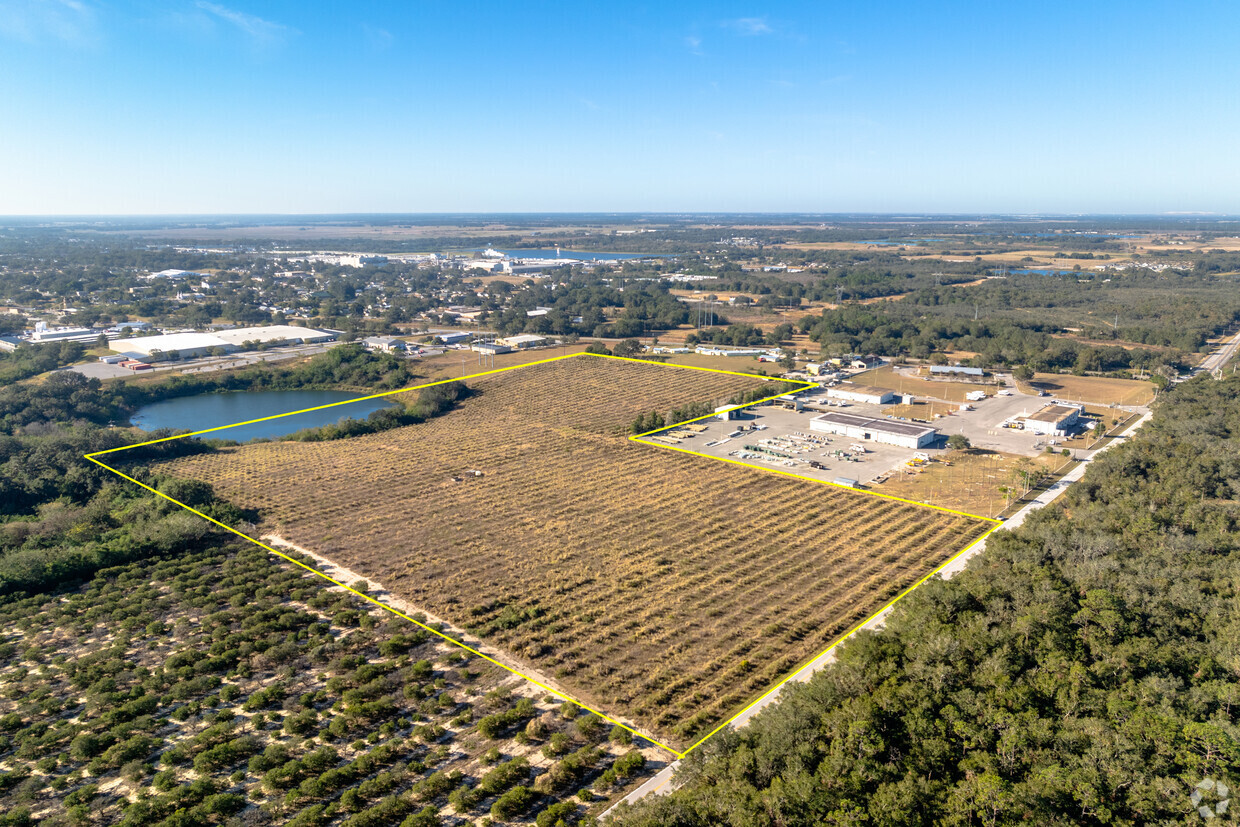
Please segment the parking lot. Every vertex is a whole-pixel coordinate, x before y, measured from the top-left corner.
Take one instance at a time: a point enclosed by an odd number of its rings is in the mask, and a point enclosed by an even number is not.
[[[703,420],[704,430],[692,436],[681,432],[682,441],[676,445],[700,453],[830,481],[841,477],[856,480],[863,486],[896,470],[908,471],[908,463],[921,453],[937,460],[947,453],[946,438],[953,434],[963,434],[974,448],[1032,457],[1064,441],[1022,430],[1001,427],[1004,421],[1017,419],[1053,401],[1049,398],[1011,391],[1011,395],[993,396],[973,403],[974,410],[959,410],[930,422],[942,435],[933,447],[914,449],[813,431],[809,420],[827,410],[885,419],[888,406],[853,402],[828,405],[825,396],[806,396],[806,410],[796,411],[769,404],[748,409],[731,421]]]
[[[706,431],[683,441],[680,446],[700,453],[780,470],[827,481],[842,477],[856,480],[863,485],[914,458],[915,450],[810,430],[810,420],[818,411],[791,411],[769,405],[745,411],[743,419],[727,421],[706,420]],[[942,449],[922,449],[929,454],[942,454]],[[851,412],[868,406],[855,405],[847,409]],[[773,451],[786,456],[777,456],[758,449]],[[811,467],[810,462],[817,463],[821,468]],[[853,446],[862,446],[864,451],[855,450]]]

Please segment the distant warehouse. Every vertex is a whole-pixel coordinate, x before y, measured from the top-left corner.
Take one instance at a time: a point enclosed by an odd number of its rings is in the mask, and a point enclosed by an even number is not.
[[[519,349],[541,346],[547,343],[546,337],[539,336],[531,334],[522,334],[500,339],[499,338],[498,343],[512,348]]]
[[[248,342],[264,343],[282,342],[290,344],[306,344],[333,341],[336,334],[311,328],[286,325],[269,325],[266,326],[224,329],[215,331],[214,335],[229,343],[239,345]]]
[[[280,342],[294,344],[328,341],[335,339],[334,334],[310,328],[277,325],[271,326],[240,328],[217,331],[213,333],[185,332],[112,340],[109,347],[113,350],[136,359],[158,358],[174,353],[182,358],[191,358],[219,352],[230,353],[238,350],[246,342],[267,343]]]
[[[842,382],[827,390],[827,397],[861,403],[878,404],[885,404],[894,400],[897,394],[893,391],[885,388],[858,384],[850,382]]]
[[[1058,436],[1065,436],[1079,425],[1082,407],[1056,403],[1046,406],[1021,420],[1024,430],[1043,435]]]
[[[936,429],[905,422],[874,418],[841,412],[829,412],[813,418],[810,422],[811,430],[846,436],[855,439],[861,439],[915,449],[924,447],[934,442],[939,435]]]

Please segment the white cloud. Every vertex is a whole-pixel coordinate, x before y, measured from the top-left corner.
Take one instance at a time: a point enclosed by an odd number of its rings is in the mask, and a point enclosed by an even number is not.
[[[0,0],[0,35],[33,44],[49,38],[71,43],[83,43],[97,38],[95,9],[80,0]]]
[[[741,35],[752,36],[773,34],[774,30],[764,17],[747,17],[722,21],[721,25]]]
[[[290,27],[206,0],[197,0],[196,5],[199,9],[232,26],[244,34],[256,45],[261,46],[276,45],[283,42],[288,37],[300,33]]]
[[[700,56],[704,54],[701,48],[702,42],[700,37],[693,35],[689,35],[684,38],[684,41],[690,53]]]

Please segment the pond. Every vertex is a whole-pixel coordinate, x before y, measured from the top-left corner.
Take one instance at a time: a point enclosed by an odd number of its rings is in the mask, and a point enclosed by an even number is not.
[[[207,393],[161,401],[141,408],[131,419],[133,425],[147,431],[164,428],[197,431],[360,398],[358,394],[343,391],[321,390],[265,390],[247,392]],[[307,428],[319,427],[349,418],[364,419],[373,412],[395,404],[383,398],[362,401],[221,430],[205,436],[243,442],[258,438],[275,438]]]

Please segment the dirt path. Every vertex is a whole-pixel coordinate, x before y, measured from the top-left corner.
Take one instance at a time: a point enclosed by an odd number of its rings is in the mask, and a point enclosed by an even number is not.
[[[381,603],[411,617],[423,615],[427,626],[441,625],[442,632],[464,642],[471,648],[502,665],[523,679],[522,688],[533,699],[547,689],[579,706],[584,706],[554,680],[512,657],[509,653],[489,645],[448,621],[404,600],[373,579],[338,564],[309,549],[297,545],[275,534],[265,534],[260,539],[276,548],[290,550],[314,560],[320,572],[348,586],[361,579],[368,584],[367,594]],[[604,711],[606,717],[623,724],[637,734],[657,744],[657,739],[640,729],[637,724],[613,713]]]

